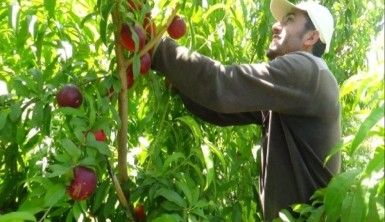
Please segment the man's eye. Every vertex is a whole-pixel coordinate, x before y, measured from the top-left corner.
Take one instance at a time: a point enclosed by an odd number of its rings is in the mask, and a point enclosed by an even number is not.
[[[294,19],[294,17],[292,16],[288,16],[287,19],[287,21],[293,21]]]

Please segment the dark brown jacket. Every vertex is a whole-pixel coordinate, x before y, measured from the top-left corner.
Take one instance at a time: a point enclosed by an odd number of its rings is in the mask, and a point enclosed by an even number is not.
[[[172,39],[165,38],[160,43],[154,55],[152,68],[164,74],[179,91],[187,108],[193,113],[208,122],[223,126],[247,124],[260,124],[263,130],[262,149],[262,163],[260,175],[260,199],[265,220],[271,220],[277,216],[280,210],[298,202],[307,202],[317,188],[325,187],[333,175],[339,171],[340,163],[340,157],[337,153],[324,167],[324,160],[340,138],[340,109],[338,91],[338,85],[334,77],[323,60],[305,52],[294,52],[276,58],[268,63],[254,64],[224,65],[219,62],[177,45]]]

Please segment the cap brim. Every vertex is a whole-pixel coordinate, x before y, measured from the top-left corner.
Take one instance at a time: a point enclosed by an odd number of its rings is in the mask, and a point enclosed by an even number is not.
[[[295,5],[286,0],[271,0],[270,9],[274,18],[279,21],[281,21],[284,16],[295,9],[298,9]]]

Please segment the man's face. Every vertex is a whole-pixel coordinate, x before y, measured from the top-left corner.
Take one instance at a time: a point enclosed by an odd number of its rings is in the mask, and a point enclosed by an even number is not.
[[[270,60],[272,60],[277,57],[293,51],[303,50],[304,36],[304,31],[306,20],[304,12],[297,10],[287,14],[287,15],[282,18],[282,21],[278,21],[273,25],[272,30],[273,37],[268,49],[267,56]]]

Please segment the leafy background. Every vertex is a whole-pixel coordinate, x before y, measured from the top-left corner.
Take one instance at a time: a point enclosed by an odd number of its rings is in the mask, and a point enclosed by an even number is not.
[[[118,76],[114,51],[114,27],[110,14],[113,4],[111,0],[5,0],[0,3],[0,79],[6,83],[9,93],[0,97],[0,221],[106,221],[127,221],[124,211],[119,204],[107,170],[109,162],[116,169],[117,152],[116,145],[117,130],[121,123],[118,115],[117,92],[110,99],[107,95],[111,86],[118,92],[121,87]],[[129,183],[123,185],[131,191],[130,203],[143,203],[150,221],[257,221],[262,219],[257,199],[260,130],[258,126],[219,127],[203,122],[188,113],[175,92],[167,88],[163,76],[151,73],[144,77],[136,75],[134,87],[128,91],[128,165]],[[317,191],[310,205],[298,203],[293,208],[297,216],[283,210],[278,221],[382,221],[384,217],[384,124],[383,37],[373,44],[378,57],[371,67],[365,57],[373,40],[383,28],[383,2],[378,0],[364,1],[352,0],[320,1],[332,10],[336,21],[336,29],[330,53],[324,56],[340,85],[343,122],[343,141],[336,149],[343,153],[342,172],[333,179],[327,188]],[[179,43],[225,63],[249,63],[266,61],[265,52],[271,38],[271,26],[274,22],[269,10],[270,1],[232,0],[222,1],[200,1],[184,0],[179,14],[183,15],[188,25],[188,34]],[[72,168],[77,165],[86,165],[96,170],[99,179],[97,192],[87,200],[74,203],[64,192],[72,176]],[[60,87],[68,83],[78,84],[86,100],[79,109],[58,108],[55,102],[55,94]],[[157,24],[163,23],[172,4],[165,0],[150,1],[140,14],[128,15],[128,19],[139,19],[150,8]],[[83,131],[102,128],[108,136],[107,143],[98,143],[90,138],[84,139]]]

